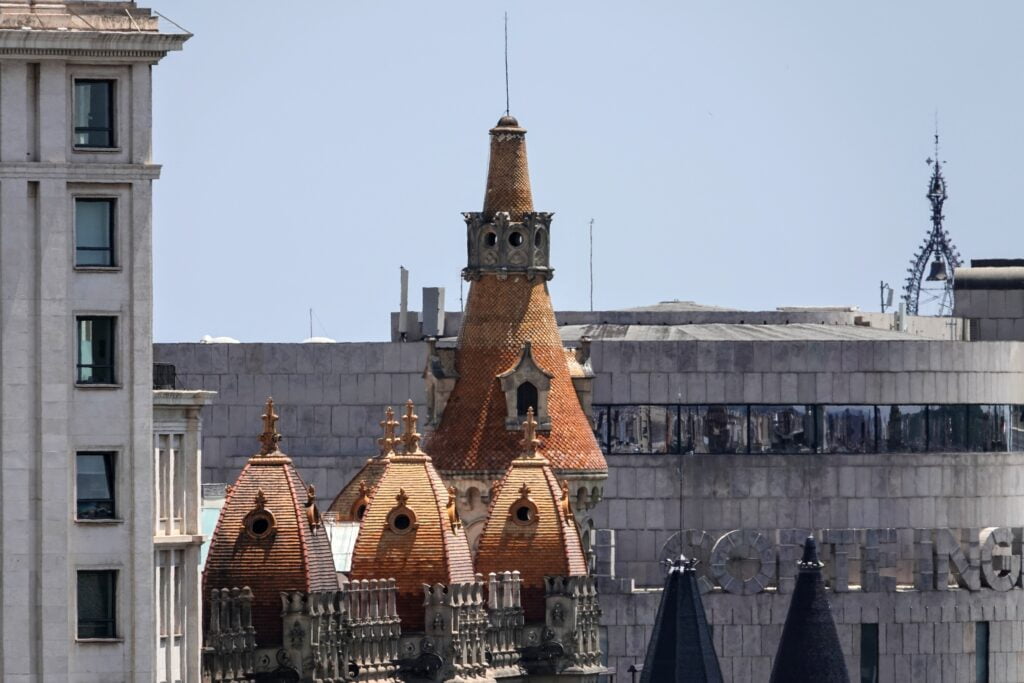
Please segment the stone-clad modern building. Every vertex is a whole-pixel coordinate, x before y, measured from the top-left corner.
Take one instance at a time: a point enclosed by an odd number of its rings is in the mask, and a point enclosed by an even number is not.
[[[0,427],[0,679],[14,683],[34,681],[153,681],[154,625],[152,402],[151,186],[161,170],[151,159],[151,69],[167,52],[180,49],[188,35],[161,33],[156,16],[130,2],[81,2],[5,0],[0,9]]]
[[[587,544],[603,611],[603,651],[620,676],[642,662],[664,581],[663,561],[684,554],[698,559],[698,579],[725,681],[768,681],[796,578],[801,546],[809,533],[818,539],[840,643],[850,672],[864,680],[1020,680],[1024,675],[1024,601],[1021,586],[1021,550],[1024,528],[1024,335],[1017,336],[1019,264],[988,263],[956,272],[957,283],[974,283],[964,297],[958,284],[956,318],[906,317],[835,308],[735,311],[675,301],[633,310],[558,313],[568,376],[608,465],[607,481],[581,483],[571,491],[576,519]],[[230,481],[249,457],[252,420],[267,395],[276,397],[290,455],[317,490],[338,491],[374,452],[380,413],[411,395],[432,425],[443,424],[453,378],[460,376],[455,338],[461,316],[448,314],[442,338],[423,341],[415,325],[403,325],[406,342],[334,344],[162,344],[155,347],[156,360],[175,365],[182,385],[220,392],[207,417],[203,481]],[[458,489],[458,514],[468,520],[489,503],[490,490],[484,485]],[[537,378],[525,352],[512,370]]]

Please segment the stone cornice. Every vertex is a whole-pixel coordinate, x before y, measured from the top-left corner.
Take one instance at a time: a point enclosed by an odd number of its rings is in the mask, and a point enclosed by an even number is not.
[[[91,57],[159,60],[170,51],[179,51],[192,34],[173,34],[148,32],[55,31],[2,29],[0,33],[0,55],[6,56],[21,55],[37,57]]]
[[[16,162],[0,162],[0,179],[26,178],[31,179],[66,179],[72,181],[90,181],[99,182],[145,180],[154,180],[159,178],[162,166],[157,164],[78,163]]]

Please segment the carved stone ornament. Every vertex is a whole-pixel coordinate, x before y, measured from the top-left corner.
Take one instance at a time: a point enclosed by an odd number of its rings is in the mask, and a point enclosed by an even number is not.
[[[455,533],[462,525],[457,508],[457,489],[453,486],[448,488],[448,500],[446,504],[446,511],[451,531]]]
[[[289,636],[291,643],[293,649],[302,649],[303,643],[306,633],[299,622],[300,621],[295,621],[289,631]]]
[[[407,506],[408,496],[402,488],[396,496],[397,505],[390,511],[387,517],[386,523],[391,532],[399,535],[403,535],[415,530],[418,526],[417,517],[415,512],[411,508]]]
[[[266,508],[266,496],[260,487],[254,499],[254,509],[247,514],[242,523],[243,529],[247,536],[254,540],[262,540],[272,535],[276,527],[276,519],[272,512]]]
[[[520,387],[527,383],[533,386],[536,391],[536,404],[535,418],[537,422],[537,429],[544,431],[552,429],[548,409],[548,398],[553,375],[538,365],[532,354],[532,343],[527,339],[515,365],[497,376],[506,399],[506,428],[510,430],[519,430],[522,426],[521,421],[526,413],[520,415],[518,401]]]
[[[521,526],[532,526],[537,522],[538,516],[538,509],[536,505],[529,497],[530,489],[524,481],[519,490],[520,498],[513,502],[508,511],[509,519],[515,524]]]

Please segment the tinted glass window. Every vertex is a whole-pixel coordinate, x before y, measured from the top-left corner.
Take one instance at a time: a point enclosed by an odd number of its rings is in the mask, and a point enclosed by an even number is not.
[[[114,519],[113,453],[103,453],[89,452],[76,454],[76,471],[77,519]]]
[[[805,453],[814,451],[815,439],[814,416],[815,412],[812,406],[796,405],[770,406],[750,406],[750,453]]]
[[[824,434],[822,438],[822,449],[829,453],[867,453],[876,451],[875,434],[875,406],[825,406],[823,424]]]
[[[930,451],[949,452],[964,451],[967,447],[967,412],[964,405],[934,405],[928,407],[928,446]]]
[[[611,426],[611,434],[610,453],[669,453],[674,443],[676,407],[639,405],[631,406],[613,407],[610,412]]]
[[[113,266],[114,199],[75,199],[76,266]]]
[[[78,616],[78,638],[116,638],[116,571],[103,570],[105,571],[79,571],[77,590]]]
[[[111,317],[90,316],[78,318],[78,372],[77,381],[84,384],[99,383],[115,383],[114,365],[115,319]]]
[[[1015,451],[1024,451],[1024,406],[1017,405],[1015,406],[1009,406],[1010,418],[1010,450]]]
[[[74,92],[74,124],[75,128],[74,143],[76,147],[114,147],[113,81],[80,79],[75,81]]]
[[[879,451],[896,453],[901,452],[916,452],[925,451],[927,447],[926,410],[925,406],[900,405],[890,405],[888,406],[879,406]]]
[[[1008,451],[1008,411],[1011,407],[1003,405],[966,405],[967,417],[968,449],[974,451]]]
[[[747,449],[747,406],[711,405],[695,407],[693,414],[694,451],[698,453],[745,453]]]

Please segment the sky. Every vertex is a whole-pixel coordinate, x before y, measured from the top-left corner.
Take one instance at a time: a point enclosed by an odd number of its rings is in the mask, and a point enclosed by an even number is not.
[[[880,280],[901,289],[909,262],[930,228],[927,189],[937,114],[947,187],[946,226],[963,258],[1024,257],[1017,186],[1024,181],[1024,92],[1019,86],[1024,57],[1024,2],[848,2],[733,0],[726,2],[449,2],[335,1],[277,2],[266,0],[151,0],[144,2],[194,34],[182,52],[169,54],[154,70],[154,162],[164,166],[154,191],[154,337],[159,342],[196,341],[206,334],[256,342],[298,342],[313,333],[344,341],[387,340],[390,314],[399,306],[399,266],[410,270],[410,308],[419,309],[421,287],[445,286],[448,310],[458,310],[466,239],[461,212],[481,210],[487,166],[488,132],[505,110],[503,15],[508,10],[510,106],[527,133],[535,209],[553,212],[551,293],[557,311],[589,309],[588,224],[593,219],[594,308],[602,311],[676,299],[751,310],[800,305],[851,305],[878,311]]]

